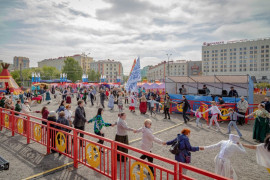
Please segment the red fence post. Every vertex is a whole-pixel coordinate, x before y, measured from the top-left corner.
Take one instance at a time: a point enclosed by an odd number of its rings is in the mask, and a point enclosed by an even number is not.
[[[73,134],[73,143],[74,151],[73,149],[74,154],[74,158],[73,156],[74,160],[73,159],[74,162],[74,167],[77,168],[78,168],[78,141],[77,137],[78,133],[77,135],[77,131],[74,127]]]
[[[183,179],[182,172],[183,174],[182,168],[180,163],[178,163],[179,165],[179,180],[182,180]]]
[[[15,114],[14,116],[14,111],[11,111],[11,119],[8,120],[12,123],[12,136],[16,135],[15,134],[15,116],[14,118]]]
[[[50,123],[51,122],[47,121],[47,154],[50,154],[50,149],[51,145],[50,140],[51,139],[50,134],[51,133],[50,130],[51,132],[50,127]]]
[[[26,128],[27,140],[27,144],[31,143],[30,142],[30,130],[31,126],[30,121],[30,117],[31,116],[27,115],[27,121],[26,126],[27,124]]]
[[[114,149],[116,149],[115,144],[113,141],[111,144],[111,166],[112,172],[111,176],[112,174],[112,179],[116,179],[117,177],[117,170],[116,166],[118,165],[115,165],[115,160],[116,162],[115,158],[117,151]]]
[[[174,180],[178,180],[178,162],[175,162],[174,169]]]

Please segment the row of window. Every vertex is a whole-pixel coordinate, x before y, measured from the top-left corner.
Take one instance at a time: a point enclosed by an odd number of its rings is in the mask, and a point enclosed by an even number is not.
[[[264,50],[266,51],[262,50],[261,49],[261,53],[269,53],[269,50]],[[246,52],[239,52],[239,55],[244,55],[242,54],[246,55],[248,53]],[[257,51],[250,51],[250,54],[257,54]],[[235,52],[234,53],[230,53],[230,56],[233,56],[234,54],[234,56],[238,54]],[[227,56],[227,53],[221,53],[220,56]],[[218,54],[212,54],[212,57],[218,56]],[[206,55],[205,53],[204,57],[209,57],[209,54]]]
[[[266,46],[262,45],[261,48],[261,49],[268,48],[269,48],[269,45],[264,45]],[[257,48],[257,46],[252,47],[254,46],[252,46],[248,49],[253,50],[253,49],[256,50]],[[244,48],[239,48],[240,51],[245,50],[247,50],[247,47],[242,47]],[[234,49],[230,49],[230,52],[235,51],[238,49],[236,48],[232,48]],[[221,49],[220,52],[227,52],[227,49]],[[212,53],[216,53],[219,51],[217,50],[212,50]],[[204,53],[209,53],[209,51],[204,51]]]
[[[239,72],[243,72],[244,70],[244,72],[248,70],[251,71],[269,71],[270,69],[270,68],[266,67],[268,68],[260,68],[262,69],[254,68],[248,68],[250,69],[245,68],[241,68],[240,67]],[[235,69],[227,69],[229,70],[225,69],[220,69],[220,71],[217,69],[212,69],[211,71],[209,70],[204,70],[204,72],[237,72],[237,70]]]

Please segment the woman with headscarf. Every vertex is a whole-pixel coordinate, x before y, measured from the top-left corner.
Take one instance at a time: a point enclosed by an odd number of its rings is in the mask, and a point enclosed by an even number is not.
[[[135,97],[134,93],[134,91],[130,97],[131,102],[130,103],[129,109],[131,112],[135,112],[135,108],[136,104],[135,103],[137,102]]]
[[[230,134],[229,136],[229,140],[223,140],[216,144],[208,146],[202,147],[201,146],[200,150],[211,150],[220,149],[220,151],[216,156],[214,160],[215,162],[215,173],[222,176],[230,178],[234,180],[237,180],[237,176],[231,163],[231,157],[237,153],[244,153],[246,152],[244,148],[241,144],[239,144],[240,137],[238,135]]]
[[[140,102],[139,109],[141,113],[141,114],[145,114],[147,111],[147,100],[143,92],[141,99],[140,97]]]
[[[112,111],[114,108],[114,94],[113,96],[112,91],[109,96],[108,108],[109,107]]]
[[[251,116],[256,116],[256,117],[253,129],[253,139],[262,143],[264,140],[266,136],[270,131],[269,124],[270,113],[265,110],[265,105],[266,104],[262,103],[258,105],[258,110],[257,110],[246,116],[246,118],[247,118]]]

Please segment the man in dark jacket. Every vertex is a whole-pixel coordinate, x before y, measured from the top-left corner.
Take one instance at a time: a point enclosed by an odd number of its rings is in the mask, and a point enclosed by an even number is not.
[[[105,108],[104,103],[106,96],[103,89],[102,91],[101,89],[100,94],[100,102],[103,108]]]
[[[260,102],[264,104],[265,104],[265,110],[269,112],[270,112],[270,103],[268,97],[266,97],[265,96],[264,101]]]
[[[179,103],[176,104],[184,104],[182,106],[183,112],[183,116],[185,123],[188,123],[186,122],[190,120],[186,115],[187,110],[191,108],[190,105],[185,96],[183,96],[183,101]]]
[[[238,92],[235,90],[233,86],[232,85],[230,92],[229,90],[229,95],[227,96],[232,97],[238,97]]]
[[[74,121],[73,123],[75,128],[83,131],[85,130],[85,125],[86,119],[85,117],[84,102],[81,100],[78,101],[78,106],[75,111],[75,116]],[[84,137],[84,134],[80,133],[80,137]],[[80,146],[82,146],[82,141],[80,141]]]

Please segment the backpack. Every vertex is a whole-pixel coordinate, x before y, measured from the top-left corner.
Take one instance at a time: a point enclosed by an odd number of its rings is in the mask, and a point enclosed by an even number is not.
[[[180,143],[179,139],[177,136],[177,141],[171,145],[170,149],[169,150],[172,154],[177,155],[180,153],[179,145]]]

